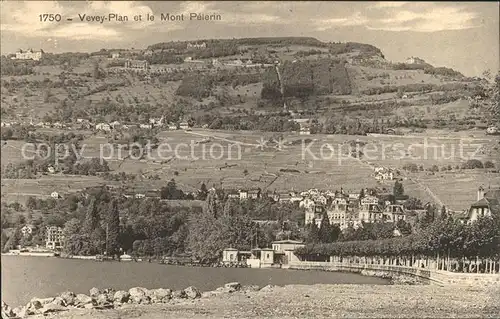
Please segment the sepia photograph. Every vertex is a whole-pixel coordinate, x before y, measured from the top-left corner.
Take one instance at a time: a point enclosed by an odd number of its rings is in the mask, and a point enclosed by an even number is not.
[[[500,308],[500,2],[374,1],[0,1],[1,161],[1,319],[102,319],[331,318],[499,318]]]

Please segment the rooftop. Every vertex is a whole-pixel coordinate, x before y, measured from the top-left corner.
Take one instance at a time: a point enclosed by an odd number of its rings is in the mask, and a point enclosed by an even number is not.
[[[286,240],[273,241],[272,244],[304,244],[304,242],[295,240],[288,240],[290,239]]]

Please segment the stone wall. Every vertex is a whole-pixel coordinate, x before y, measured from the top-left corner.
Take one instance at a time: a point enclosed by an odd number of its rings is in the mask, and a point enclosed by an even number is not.
[[[407,278],[411,277],[416,279],[420,283],[429,283],[441,285],[500,285],[500,274],[455,273],[444,271],[439,271],[421,268],[402,266],[373,264],[351,263],[350,264],[337,262],[320,262],[301,261],[297,262],[292,262],[286,267],[291,269],[314,270],[334,271],[343,272],[349,272],[358,273],[364,275],[395,279],[400,278]]]

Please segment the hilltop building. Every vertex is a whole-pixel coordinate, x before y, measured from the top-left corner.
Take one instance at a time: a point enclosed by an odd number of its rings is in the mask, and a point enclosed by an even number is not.
[[[203,49],[207,47],[206,43],[204,42],[200,43],[196,43],[192,44],[193,43],[188,43],[187,46],[188,49],[192,48],[197,49]]]
[[[406,59],[405,63],[408,64],[423,64],[427,63],[422,59],[417,57],[410,57]]]
[[[44,54],[44,51],[40,49],[40,51],[34,51],[33,49],[29,49],[25,51],[24,51],[20,49],[16,52],[16,56],[12,59],[23,60],[32,60],[37,61],[41,60]]]

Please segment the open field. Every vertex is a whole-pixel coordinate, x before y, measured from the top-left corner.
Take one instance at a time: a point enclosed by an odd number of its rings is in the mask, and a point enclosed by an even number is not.
[[[81,318],[145,318],[149,319],[170,318],[182,319],[187,318],[334,318],[496,318],[500,310],[498,295],[498,288],[489,287],[454,287],[390,285],[290,285],[282,287],[274,287],[265,291],[238,292],[230,294],[220,294],[196,300],[150,305],[127,305],[120,309],[99,311],[95,310],[74,310],[60,313],[54,317],[60,319]]]
[[[122,150],[121,154],[107,142],[106,135],[91,135],[85,140],[84,157],[99,157],[101,151],[113,172],[123,172],[140,175],[144,177],[158,175],[161,180],[148,180],[132,183],[133,188],[159,189],[173,178],[184,191],[195,191],[204,183],[209,187],[214,186],[226,188],[260,188],[271,191],[305,190],[310,188],[327,189],[342,189],[354,192],[363,187],[384,187],[390,191],[393,185],[392,181],[378,182],[373,175],[373,169],[379,165],[399,170],[403,173],[404,185],[408,194],[420,198],[425,202],[439,202],[454,210],[463,209],[474,200],[478,185],[497,187],[500,183],[500,174],[481,170],[463,170],[455,168],[470,158],[476,158],[482,161],[490,160],[499,165],[498,137],[488,136],[479,131],[457,132],[430,130],[425,133],[400,136],[382,135],[359,136],[339,135],[317,135],[301,136],[291,133],[265,133],[259,132],[202,130],[189,131],[164,131],[157,134],[162,146],[142,159],[130,157],[128,151]],[[2,187],[4,200],[14,200],[23,197],[22,193],[46,196],[55,190],[63,194],[87,187],[103,184],[121,184],[117,182],[109,182],[97,177],[75,177],[45,176],[38,180],[6,181]],[[21,142],[10,141],[2,149],[2,164],[19,161]],[[403,172],[402,167],[408,163],[414,163],[427,169],[436,164],[439,168],[452,166],[452,171],[430,173],[426,171],[409,174]],[[359,150],[365,154],[359,159],[346,156],[356,148],[348,144],[356,141],[367,144]],[[281,138],[284,142],[281,146],[271,141]]]

